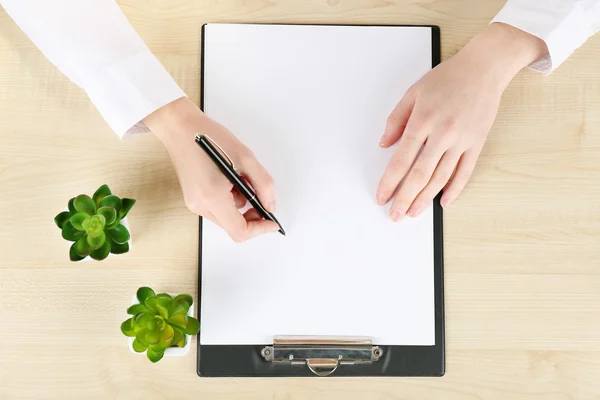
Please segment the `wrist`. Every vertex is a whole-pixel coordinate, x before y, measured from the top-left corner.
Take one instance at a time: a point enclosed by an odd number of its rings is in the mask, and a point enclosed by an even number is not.
[[[189,136],[195,134],[195,129],[206,117],[204,113],[189,99],[185,97],[174,101],[158,109],[146,117],[143,121],[150,131],[169,149],[173,143],[177,142],[182,138],[189,138]]]
[[[484,30],[473,38],[464,49],[466,57],[472,57],[482,70],[488,74],[503,90],[520,70],[543,56],[547,51],[545,42],[537,37],[507,24],[495,22],[491,24]]]

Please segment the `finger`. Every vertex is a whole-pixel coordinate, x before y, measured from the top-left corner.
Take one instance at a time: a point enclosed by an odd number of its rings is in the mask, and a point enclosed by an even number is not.
[[[231,191],[233,196],[236,207],[239,209],[243,208],[246,205],[247,201],[246,199],[240,192],[237,188],[233,187]]]
[[[242,243],[252,238],[265,233],[277,231],[279,228],[277,224],[269,220],[247,221],[237,209],[232,198],[222,201],[216,202],[213,212],[220,225],[236,243]]]
[[[253,208],[251,208],[244,213],[244,217],[246,220],[247,221],[257,221],[263,219],[263,218],[257,210]]]
[[[431,141],[425,145],[421,153],[399,188],[398,192],[395,196],[390,209],[390,213],[392,220],[396,222],[403,218],[409,208],[417,196],[425,187],[430,180],[446,149],[436,141]]]
[[[427,128],[426,123],[419,117],[415,117],[415,113],[413,113],[407,124],[405,131],[400,140],[398,146],[393,155],[379,183],[376,196],[378,205],[383,205],[387,203],[397,188],[399,183],[403,179],[410,169],[426,138]]]
[[[447,207],[456,199],[463,189],[470,178],[475,167],[479,152],[471,148],[462,155],[458,163],[454,176],[453,176],[445,189],[441,199],[441,203],[442,207]]]
[[[412,90],[408,90],[400,101],[396,106],[388,117],[383,135],[378,144],[382,147],[388,147],[395,143],[401,136],[405,128],[410,115],[413,109],[415,97]]]
[[[252,154],[245,156],[242,161],[241,166],[245,176],[250,182],[250,183],[255,190],[260,201],[269,212],[274,212],[276,207],[275,198],[274,181],[271,176]]]
[[[461,153],[457,151],[448,150],[442,157],[426,187],[421,191],[411,205],[407,213],[409,216],[414,217],[418,216],[433,200],[450,180],[455,170],[460,159]]]

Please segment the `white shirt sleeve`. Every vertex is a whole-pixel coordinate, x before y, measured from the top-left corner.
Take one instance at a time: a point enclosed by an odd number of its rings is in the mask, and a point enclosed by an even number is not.
[[[600,31],[600,0],[509,0],[492,21],[506,23],[542,39],[547,45],[548,53],[540,59],[528,66],[530,68],[548,75],[558,67],[579,47],[589,38]]]
[[[0,4],[16,23],[50,61],[70,79],[84,90],[100,113],[117,135],[123,138],[133,133],[148,131],[141,121],[148,115],[159,108],[186,95],[131,26],[114,0],[0,0]]]

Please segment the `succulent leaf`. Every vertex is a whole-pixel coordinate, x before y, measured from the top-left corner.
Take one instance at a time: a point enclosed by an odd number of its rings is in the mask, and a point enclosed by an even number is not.
[[[160,335],[160,340],[159,344],[161,347],[166,349],[172,345],[174,340],[174,335],[175,331],[170,325],[166,324]]]
[[[95,214],[96,210],[96,206],[91,198],[88,195],[82,194],[75,198],[74,203],[74,207],[78,212],[82,212],[86,213],[91,216]]]
[[[109,241],[105,241],[103,245],[99,248],[94,250],[90,253],[90,256],[94,259],[98,261],[101,261],[105,259],[109,254],[111,249]]]
[[[170,307],[173,300],[168,294],[162,293],[155,296],[157,299],[158,303],[167,308],[169,308]]]
[[[56,225],[61,229],[62,229],[65,223],[69,221],[72,215],[72,213],[68,211],[64,211],[55,216],[54,220]]]
[[[160,330],[156,328],[151,330],[150,330],[146,333],[145,338],[148,343],[152,345],[154,344],[158,344],[160,340]]]
[[[148,320],[147,325],[147,327],[149,330],[153,330],[157,328],[157,321],[156,317],[152,317],[152,318]]]
[[[182,331],[178,329],[174,329],[174,332],[173,345],[176,345],[180,347],[184,347],[185,345],[185,335]]]
[[[105,183],[104,185],[100,186],[93,195],[92,198],[97,208],[98,208],[101,201],[103,199],[107,196],[112,194],[109,188]]]
[[[108,225],[112,224],[116,221],[117,213],[115,209],[110,207],[100,207],[97,211],[97,215],[102,215],[105,219],[105,226]]]
[[[147,297],[143,304],[155,314],[158,314],[158,310],[156,306],[158,303],[158,299],[155,296]]]
[[[159,303],[157,303],[156,308],[157,306],[158,313],[161,317],[165,319],[168,318],[169,314],[168,313],[168,309]]]
[[[117,213],[120,211],[121,207],[121,200],[118,196],[114,195],[108,195],[101,200],[99,204],[100,207],[109,207],[114,208]]]
[[[84,221],[89,220],[90,216],[87,214],[83,212],[79,212],[71,216],[70,221],[74,228],[81,231],[85,231],[86,229],[82,226]]]
[[[70,199],[68,203],[68,209],[71,214],[73,214],[77,213],[77,210],[76,210],[74,205],[75,197],[74,197]]]
[[[133,319],[129,318],[121,324],[121,330],[124,335],[130,337],[134,337],[135,333],[133,323]]]
[[[160,346],[153,346],[148,348],[147,353],[147,357],[151,362],[155,363],[159,361],[164,355],[164,349],[161,349]]]
[[[137,339],[134,339],[132,346],[135,352],[141,353],[147,350],[148,346],[146,345],[141,344]]]
[[[68,222],[63,225],[63,226],[61,234],[64,239],[70,241],[76,241],[85,233],[74,228],[72,224]]]
[[[148,332],[148,328],[140,328],[136,333],[136,339],[143,345],[147,346],[150,344],[146,341],[145,337]]]
[[[150,297],[155,296],[155,293],[151,288],[147,287],[140,287],[137,291],[136,296],[140,304],[144,304],[146,299]]]
[[[178,315],[174,315],[167,319],[167,322],[171,325],[180,329],[185,332],[187,324],[188,323],[187,316],[183,314],[176,314]]]
[[[88,232],[87,241],[89,245],[94,250],[99,249],[106,243],[107,243],[106,239],[106,235],[104,231],[100,231],[100,233],[96,236],[91,236]],[[109,252],[110,250],[110,243],[109,246]]]
[[[192,297],[188,294],[181,294],[177,296],[176,296],[174,300],[175,301],[179,301],[181,300],[187,302],[191,308],[193,301]]]
[[[121,207],[119,211],[118,212],[118,219],[120,220],[124,218],[125,218],[136,202],[136,200],[134,199],[125,198],[121,199]]]
[[[171,307],[172,303],[172,300],[173,299],[164,297],[156,296],[157,300],[157,304],[161,305],[163,307],[168,311]]]
[[[109,239],[111,246],[111,252],[114,254],[123,254],[128,252],[129,250],[129,243],[125,242],[127,243],[118,244],[115,242],[110,238]]]
[[[150,321],[153,320],[153,316],[149,313],[147,312],[143,312],[136,315],[135,319],[135,323],[140,327],[148,327]]]
[[[70,256],[70,260],[74,262],[80,261],[84,259],[86,257],[83,257],[78,254],[77,253],[75,248],[76,244],[77,243],[73,243],[70,248],[69,254]]]
[[[114,228],[107,230],[108,235],[109,235],[112,240],[119,244],[126,243],[130,238],[130,234],[126,227],[121,224],[117,224]]]
[[[189,335],[194,335],[198,333],[200,326],[199,321],[196,319],[192,317],[188,317],[188,321],[186,328],[185,333]]]
[[[114,229],[117,225],[119,225],[121,221],[118,217],[118,213],[117,212],[117,217],[113,223],[111,224],[107,224],[105,228],[105,230],[110,230]]]
[[[93,249],[92,248],[89,244],[87,240],[88,236],[84,234],[84,235],[75,242],[75,249],[78,255],[82,257],[85,257],[89,255]]]
[[[148,310],[144,305],[140,304],[134,304],[127,309],[127,314],[134,315],[138,315],[136,314],[147,312]]]
[[[106,223],[106,218],[101,214],[97,214],[92,217],[98,219],[98,220],[103,228],[105,227]]]
[[[171,315],[182,314],[187,314],[188,310],[189,310],[190,306],[187,302],[179,300],[177,301],[173,301],[171,307],[169,311]]]

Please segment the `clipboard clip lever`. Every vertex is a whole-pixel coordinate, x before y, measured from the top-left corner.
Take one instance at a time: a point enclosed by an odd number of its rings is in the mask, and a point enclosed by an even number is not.
[[[315,375],[323,377],[330,375],[337,370],[340,365],[366,364],[378,361],[383,354],[382,348],[373,345],[370,339],[362,337],[323,337],[301,336],[280,336],[273,339],[273,345],[264,347],[261,351],[261,355],[267,362],[280,363],[285,363],[293,365],[306,365]]]

